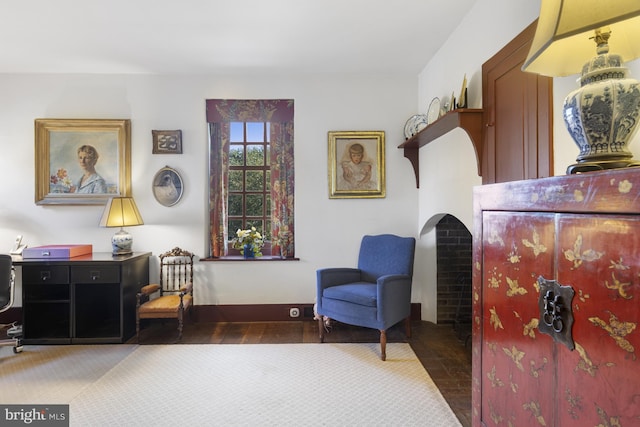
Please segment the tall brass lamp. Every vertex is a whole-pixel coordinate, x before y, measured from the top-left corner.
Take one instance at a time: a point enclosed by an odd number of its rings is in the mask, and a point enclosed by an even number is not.
[[[640,117],[640,82],[629,77],[629,70],[623,65],[623,58],[628,61],[640,57],[640,0],[542,0],[536,31],[529,54],[523,66],[523,70],[549,76],[566,76],[582,72],[579,80],[580,88],[570,93],[564,101],[563,114],[565,124],[580,151],[576,163],[567,167],[567,174],[634,166],[640,166],[639,162],[634,161],[627,145],[637,130]],[[594,41],[596,57],[593,56]]]
[[[120,229],[112,238],[113,256],[132,254],[132,249],[133,237],[122,227],[131,226],[143,225],[143,221],[133,198],[129,197],[115,197],[108,200],[100,222],[100,227],[120,227]]]

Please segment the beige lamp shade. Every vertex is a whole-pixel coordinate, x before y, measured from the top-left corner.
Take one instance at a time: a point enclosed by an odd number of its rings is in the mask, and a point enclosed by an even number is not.
[[[612,32],[608,42],[610,52],[621,56],[625,62],[640,57],[640,0],[542,0],[536,31],[529,54],[522,68],[525,71],[548,76],[566,76],[579,73],[584,65],[596,53],[596,42],[592,40],[595,30],[606,27]]]
[[[143,220],[132,197],[116,197],[110,199],[107,203],[100,222],[100,226],[105,227],[120,227],[120,229],[112,238],[113,256],[127,255],[132,253],[133,237],[121,227],[143,225]]]
[[[133,198],[129,197],[117,197],[109,199],[100,221],[100,227],[119,227],[143,225],[144,223]]]

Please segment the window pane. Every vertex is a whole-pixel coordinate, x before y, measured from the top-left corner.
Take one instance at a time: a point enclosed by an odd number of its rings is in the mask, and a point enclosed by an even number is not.
[[[243,191],[243,170],[230,170],[229,173],[229,191],[234,192]]]
[[[228,194],[228,210],[230,216],[240,216],[243,214],[242,199],[242,194]]]
[[[238,219],[230,219],[228,223],[229,224],[228,226],[229,240],[234,238],[236,236],[236,232],[237,230],[242,228],[242,220]]]
[[[264,154],[264,145],[247,145],[247,166],[263,166],[265,157]]]
[[[268,122],[266,122],[266,142],[270,142],[270,123]]]
[[[262,191],[264,187],[264,175],[263,171],[256,171],[250,170],[246,172],[246,191]]]
[[[230,142],[243,142],[244,140],[243,129],[243,122],[231,122],[230,125]]]
[[[263,211],[264,200],[262,194],[246,194],[246,216],[263,216]]]
[[[270,217],[271,215],[271,207],[272,209],[271,202],[271,198],[269,193],[267,193],[266,196],[266,211],[265,215],[266,217]]]
[[[229,159],[229,166],[244,166],[244,145],[238,145],[230,144]]]
[[[270,191],[271,189],[271,180],[270,173],[271,175],[271,171],[270,169],[266,171],[266,179],[265,181],[266,191]]]
[[[247,130],[247,142],[264,142],[264,122],[246,122]]]
[[[252,219],[247,221],[247,228],[255,227],[257,231],[261,233],[264,237],[263,221],[261,220],[256,220]]]

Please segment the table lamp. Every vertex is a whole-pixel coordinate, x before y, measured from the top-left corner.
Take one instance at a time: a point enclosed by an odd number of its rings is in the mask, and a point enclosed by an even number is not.
[[[122,227],[142,225],[143,221],[135,203],[133,197],[115,197],[109,199],[104,210],[100,223],[100,227],[120,227],[120,229],[112,238],[113,256],[132,254],[132,247],[133,237]]]
[[[640,165],[628,149],[629,142],[637,130],[640,113],[640,85],[638,81],[629,77],[629,71],[623,64],[623,58],[627,61],[640,57],[640,0],[542,0],[537,27],[528,56],[522,68],[525,71],[553,77],[581,73],[579,80],[580,88],[570,93],[564,101],[563,114],[565,124],[580,151],[577,162],[566,169],[568,174]]]

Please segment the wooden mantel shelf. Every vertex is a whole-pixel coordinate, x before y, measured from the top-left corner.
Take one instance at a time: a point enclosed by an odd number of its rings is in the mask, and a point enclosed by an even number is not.
[[[420,147],[426,145],[456,128],[460,128],[466,131],[472,142],[476,155],[478,170],[478,175],[481,175],[482,137],[483,109],[456,109],[447,113],[412,137],[397,147],[404,150],[404,155],[411,163],[414,169],[416,180],[416,185],[419,189],[419,158],[418,151]]]

